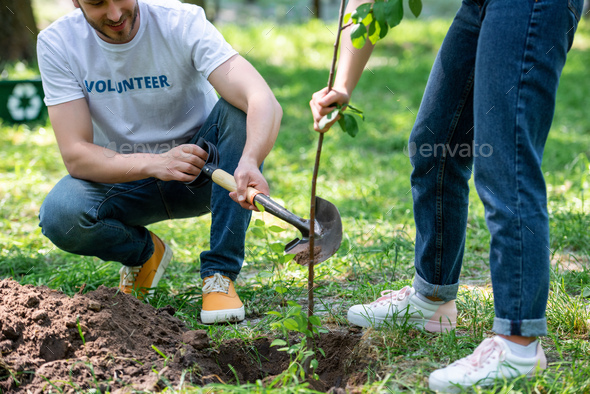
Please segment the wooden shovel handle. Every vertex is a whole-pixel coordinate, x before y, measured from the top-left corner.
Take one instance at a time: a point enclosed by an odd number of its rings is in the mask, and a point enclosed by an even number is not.
[[[237,191],[237,185],[233,176],[223,170],[218,168],[212,173],[211,178],[215,183],[227,190],[231,192]],[[252,187],[247,187],[246,199],[250,204],[255,205],[254,202],[255,196],[262,193],[262,192]]]

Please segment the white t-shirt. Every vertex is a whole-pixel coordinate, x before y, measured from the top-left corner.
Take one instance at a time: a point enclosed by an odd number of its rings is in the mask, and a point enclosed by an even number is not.
[[[39,34],[37,47],[46,105],[51,106],[82,98],[88,101],[93,124],[94,143],[121,153],[146,152],[163,152],[188,141],[199,129],[217,101],[217,94],[207,80],[211,72],[237,53],[206,19],[203,8],[175,1],[139,0],[139,29],[133,40],[124,44],[109,44],[102,40],[87,22],[79,9],[57,20]]]

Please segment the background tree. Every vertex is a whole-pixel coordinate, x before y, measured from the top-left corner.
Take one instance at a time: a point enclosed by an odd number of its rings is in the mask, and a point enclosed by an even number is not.
[[[314,17],[320,19],[321,17],[321,0],[313,0],[313,9]]]
[[[208,0],[182,0],[183,2],[197,5],[203,8],[205,11],[207,19],[212,22],[214,21],[219,12],[220,6],[220,0],[206,1]]]
[[[0,64],[12,61],[20,60],[31,61],[36,59],[36,39],[38,31],[36,26],[35,19],[31,5],[31,0],[0,0]]]

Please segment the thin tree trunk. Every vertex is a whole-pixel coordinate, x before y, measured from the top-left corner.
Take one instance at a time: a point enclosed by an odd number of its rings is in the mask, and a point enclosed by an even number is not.
[[[15,61],[19,60],[32,61],[36,59],[36,39],[38,32],[30,0],[2,0],[0,3],[1,10],[0,11],[0,64],[10,61]]]

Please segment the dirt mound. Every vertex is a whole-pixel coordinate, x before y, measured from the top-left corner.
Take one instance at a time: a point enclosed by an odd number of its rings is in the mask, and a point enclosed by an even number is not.
[[[214,348],[210,345],[206,330],[190,330],[174,315],[175,311],[172,307],[157,309],[132,297],[118,292],[116,288],[101,287],[94,291],[72,297],[46,287],[23,286],[13,280],[5,279],[0,282],[0,392],[39,392],[51,390],[69,392],[95,390],[95,392],[130,392],[134,390],[159,391],[167,386],[178,387],[182,382],[198,385],[216,382],[250,382],[280,373],[287,368],[289,361],[288,355],[269,346],[273,338],[261,338],[248,344],[236,339],[226,341]],[[359,339],[359,335],[332,332],[321,337],[318,345],[326,352],[326,358],[320,360],[318,374],[322,380],[313,384],[317,389],[326,390],[332,387],[345,387],[350,375],[364,366],[349,359]]]

